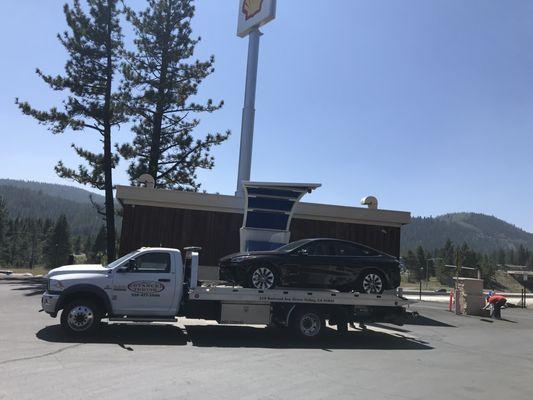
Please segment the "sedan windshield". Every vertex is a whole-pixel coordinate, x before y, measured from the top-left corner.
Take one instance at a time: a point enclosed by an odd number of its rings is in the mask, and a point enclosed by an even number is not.
[[[276,249],[276,251],[289,252],[294,250],[309,242],[311,240],[307,239],[302,239],[297,241],[289,243],[285,245],[280,247],[281,248]]]
[[[112,262],[106,266],[105,267],[110,269],[115,267],[119,265],[125,260],[137,253],[138,253],[137,249],[136,251],[131,252]]]

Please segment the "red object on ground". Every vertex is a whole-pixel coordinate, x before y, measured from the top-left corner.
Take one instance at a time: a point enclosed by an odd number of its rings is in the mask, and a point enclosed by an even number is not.
[[[503,296],[497,295],[492,295],[488,300],[489,303],[494,303],[499,302],[504,300],[508,300]]]

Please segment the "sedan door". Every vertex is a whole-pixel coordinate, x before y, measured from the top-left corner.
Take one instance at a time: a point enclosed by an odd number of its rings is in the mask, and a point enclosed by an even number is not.
[[[361,271],[366,268],[379,267],[380,263],[380,254],[368,248],[352,243],[339,241],[334,244],[337,261],[337,274],[341,277],[342,285],[348,288],[353,288],[357,282]]]
[[[291,277],[291,285],[301,287],[330,288],[333,282],[331,257],[332,248],[327,241],[315,241],[302,247],[295,251],[288,261],[287,269]]]

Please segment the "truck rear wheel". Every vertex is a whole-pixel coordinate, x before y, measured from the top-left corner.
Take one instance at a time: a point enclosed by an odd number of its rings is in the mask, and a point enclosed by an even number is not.
[[[100,323],[101,313],[97,306],[89,300],[79,299],[81,300],[76,300],[66,305],[61,314],[61,324],[64,329],[71,334],[79,336],[89,335],[97,329]]]
[[[291,325],[294,333],[299,337],[308,340],[316,340],[323,334],[325,327],[325,321],[323,315],[319,310],[312,308],[304,308],[297,310],[292,318]]]

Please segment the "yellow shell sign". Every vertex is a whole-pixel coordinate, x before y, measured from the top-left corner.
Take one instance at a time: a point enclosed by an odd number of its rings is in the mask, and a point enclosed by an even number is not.
[[[245,16],[246,21],[247,20],[258,14],[261,10],[263,0],[244,0],[242,8],[242,11]]]
[[[247,36],[251,31],[264,25],[275,18],[276,6],[276,0],[240,0],[239,5],[239,13],[237,33],[238,36],[243,37]]]

